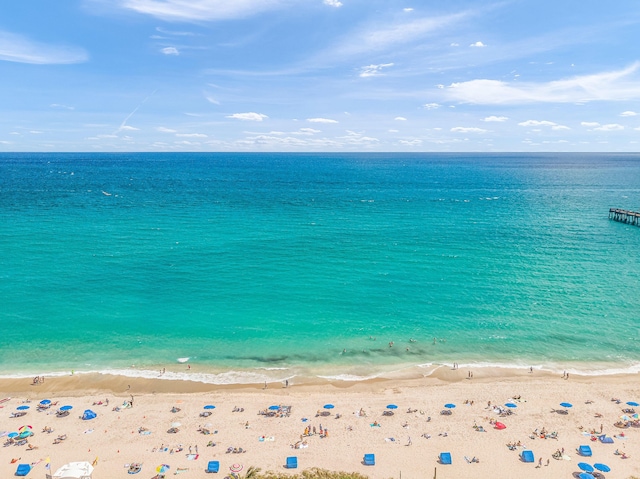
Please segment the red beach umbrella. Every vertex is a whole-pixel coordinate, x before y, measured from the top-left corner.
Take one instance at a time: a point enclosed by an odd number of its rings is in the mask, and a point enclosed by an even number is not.
[[[494,426],[495,428],[501,430],[506,429],[506,425],[500,422],[496,422]]]

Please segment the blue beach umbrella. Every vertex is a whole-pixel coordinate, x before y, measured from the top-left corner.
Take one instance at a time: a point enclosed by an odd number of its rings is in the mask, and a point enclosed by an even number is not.
[[[385,407],[388,409],[397,409],[398,407],[398,406],[394,404],[390,404]]]
[[[30,408],[30,407],[26,405],[22,405],[20,406],[19,406],[15,409],[22,411],[22,410],[26,410]]]
[[[572,404],[567,402],[564,402],[560,403],[560,406],[566,408],[571,408],[572,406]]]
[[[506,403],[505,406],[511,408],[517,408],[517,405],[513,403]]]
[[[333,409],[334,407],[334,405],[332,404],[326,404],[322,407],[324,407],[324,409]]]
[[[443,406],[446,408],[451,409],[456,407],[456,405],[451,403],[448,403]]]
[[[43,405],[47,405],[51,404],[51,400],[47,399],[41,400],[39,404]]]
[[[636,402],[632,401],[630,401],[626,403],[628,405],[633,407],[637,407],[640,406],[640,404]]]
[[[607,465],[602,463],[595,463],[594,466],[594,468],[602,472],[610,472],[611,468]]]
[[[7,434],[7,437],[11,438],[19,436],[17,432],[11,432]]]
[[[59,410],[64,411],[68,411],[72,409],[74,407],[70,405],[66,405],[59,408],[61,409]]]
[[[204,409],[209,409],[207,410],[214,409],[215,409],[215,406],[213,405],[206,405],[205,404]]]
[[[587,463],[581,462],[576,465],[580,468],[580,469],[586,472],[590,473],[594,471],[594,467]]]
[[[592,474],[584,472],[578,475],[579,479],[595,479],[595,478]]]
[[[272,410],[276,410],[280,409],[280,406],[276,405],[272,405],[267,409]]]

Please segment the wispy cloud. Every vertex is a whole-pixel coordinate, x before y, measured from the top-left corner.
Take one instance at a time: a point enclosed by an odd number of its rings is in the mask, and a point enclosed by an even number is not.
[[[310,118],[305,121],[307,121],[313,123],[327,123],[325,124],[334,123],[338,123],[338,121],[333,119],[321,118]]]
[[[175,133],[178,131],[176,130],[164,127],[157,127],[156,130],[160,132],[167,133]]]
[[[381,71],[384,68],[392,67],[395,63],[386,63],[384,64],[374,64],[363,67],[361,69],[360,77],[367,77],[378,76],[382,74]]]
[[[139,128],[134,127],[132,126],[126,125],[122,125],[120,128],[120,130],[125,131],[139,131]]]
[[[508,117],[502,116],[492,116],[494,115],[486,117],[481,121],[490,122],[503,122],[508,120]]]
[[[288,0],[183,0],[118,0],[121,7],[168,21],[188,21],[219,20],[241,18],[256,14],[264,11],[278,8],[282,5],[292,1]]]
[[[503,104],[508,103],[517,104],[541,102],[548,102],[565,103],[570,102],[577,103],[601,100],[619,101],[640,99],[640,82],[631,77],[640,68],[640,63],[636,63],[621,70],[574,77],[567,79],[541,83],[526,82],[511,83],[497,80],[479,79],[452,84],[444,90],[447,99],[479,104]]]
[[[399,116],[397,117],[395,117],[394,120],[399,121],[407,121],[407,118]]]
[[[588,128],[592,131],[620,131],[625,129],[624,125],[616,124],[605,124],[603,125],[597,122],[581,122],[581,125]]]
[[[252,112],[245,113],[237,113],[227,116],[227,118],[237,119],[245,121],[258,121],[260,122],[269,117],[268,116],[260,113]]]
[[[633,111],[625,111],[620,114],[621,117],[631,117],[636,116],[639,114]]]
[[[177,132],[176,137],[187,138],[205,138],[209,137],[205,134],[197,133],[178,133]]]
[[[51,104],[50,107],[55,109],[74,110],[75,108],[75,107],[59,104],[53,103],[55,104]]]
[[[69,46],[55,45],[33,41],[23,36],[0,30],[0,60],[22,63],[35,64],[68,64],[79,63],[87,61],[89,57],[87,53],[81,48]]]
[[[529,120],[522,122],[518,123],[519,126],[528,127],[549,127],[553,130],[567,130],[571,129],[567,126],[558,124],[554,122],[545,120]]]
[[[441,105],[437,103],[428,103],[422,106],[428,110],[432,110],[440,108]]]
[[[173,55],[178,56],[180,53],[178,49],[174,47],[165,47],[160,50],[161,52],[162,53],[166,55]]]
[[[486,47],[486,46],[482,41],[478,41],[469,45],[471,46],[469,47],[480,47],[478,48]]]
[[[216,105],[220,105],[220,102],[212,96],[208,95],[205,94],[205,98],[208,102]]]
[[[474,127],[454,127],[450,129],[450,131],[456,133],[484,133],[488,131],[488,130],[480,128]]]
[[[339,7],[343,6],[342,2],[338,0],[323,0],[323,3],[326,5],[333,7]]]

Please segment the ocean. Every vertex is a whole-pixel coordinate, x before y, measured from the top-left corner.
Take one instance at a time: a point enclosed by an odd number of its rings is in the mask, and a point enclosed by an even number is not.
[[[1,153],[0,162],[0,377],[97,371],[156,378],[164,367],[165,377],[216,383],[249,383],[303,377],[355,380],[449,364],[529,367],[590,373],[640,371],[640,228],[610,221],[609,207],[640,210],[640,154],[473,154],[113,153]]]

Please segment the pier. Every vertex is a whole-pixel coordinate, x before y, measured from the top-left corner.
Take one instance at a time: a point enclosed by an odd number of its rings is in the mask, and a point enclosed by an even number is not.
[[[609,218],[615,221],[621,222],[637,226],[640,226],[640,212],[637,212],[626,210],[614,208],[610,208],[609,213]]]

